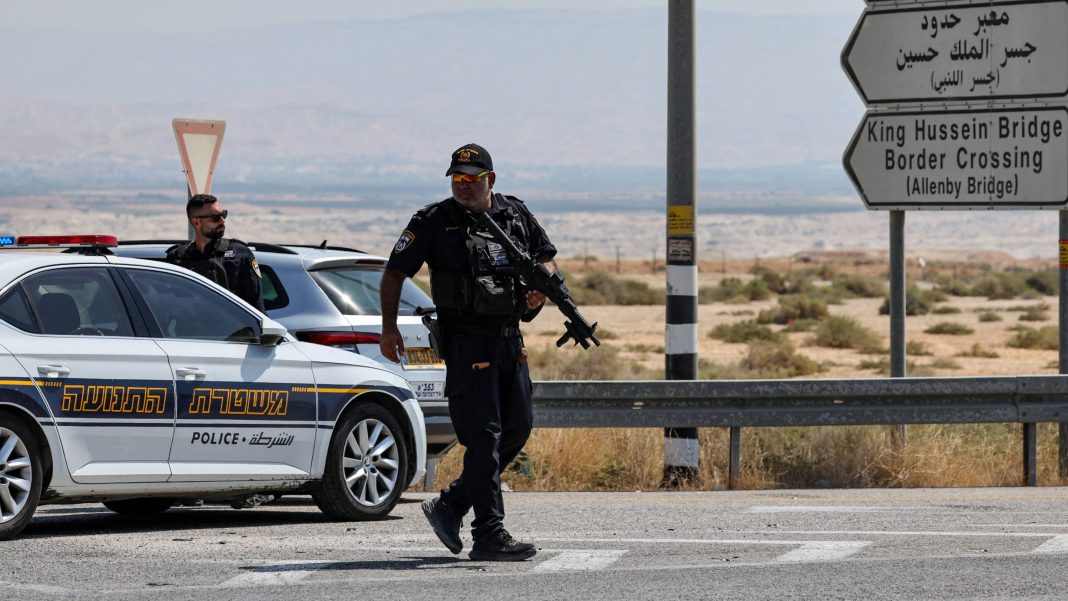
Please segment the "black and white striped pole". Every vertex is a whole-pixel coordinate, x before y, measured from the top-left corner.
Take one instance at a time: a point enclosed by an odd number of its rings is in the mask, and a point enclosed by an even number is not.
[[[697,378],[697,280],[695,228],[694,46],[694,0],[669,0],[667,168],[666,289],[665,377],[669,380],[693,380]],[[664,434],[664,483],[670,487],[697,478],[699,463],[698,429],[680,423],[680,427],[666,428]]]

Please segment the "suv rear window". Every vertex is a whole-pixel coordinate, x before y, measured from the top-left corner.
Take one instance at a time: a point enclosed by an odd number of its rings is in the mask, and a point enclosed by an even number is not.
[[[341,267],[308,272],[314,281],[324,292],[333,304],[345,315],[381,315],[380,294],[380,283],[383,272],[382,268],[354,267]],[[408,278],[402,288],[398,311],[399,315],[415,315],[416,307],[434,307],[432,299]]]

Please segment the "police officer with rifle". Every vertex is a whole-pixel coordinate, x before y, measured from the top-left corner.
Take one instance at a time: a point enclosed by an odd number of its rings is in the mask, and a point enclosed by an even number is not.
[[[446,174],[451,180],[452,196],[416,212],[394,246],[381,285],[383,320],[381,351],[387,358],[398,362],[405,349],[396,322],[401,285],[426,263],[430,269],[431,293],[437,310],[436,341],[446,364],[446,389],[452,422],[460,442],[465,448],[462,474],[436,497],[423,503],[423,511],[440,541],[455,554],[464,549],[460,534],[463,517],[473,508],[471,560],[516,562],[536,555],[535,545],[515,540],[505,528],[500,475],[522,449],[532,429],[531,384],[519,321],[533,319],[547,298],[534,282],[554,280],[556,249],[524,203],[515,197],[494,193],[495,174],[489,151],[475,143],[456,149]],[[501,241],[500,234],[535,266],[522,267]],[[500,233],[490,233],[481,219],[490,219]],[[579,325],[576,336],[592,337],[592,326],[586,331]]]

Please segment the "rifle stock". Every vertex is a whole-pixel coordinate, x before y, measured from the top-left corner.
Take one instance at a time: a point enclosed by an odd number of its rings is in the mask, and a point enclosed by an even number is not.
[[[492,238],[503,247],[517,273],[526,280],[528,285],[546,295],[549,300],[554,303],[567,319],[564,324],[566,332],[555,342],[558,348],[570,339],[585,349],[589,349],[591,341],[599,347],[600,342],[595,335],[596,323],[591,325],[581,314],[563,282],[562,276],[556,272],[550,272],[545,265],[534,260],[529,254],[518,247],[514,242],[487,213],[481,213],[476,221],[486,228]]]

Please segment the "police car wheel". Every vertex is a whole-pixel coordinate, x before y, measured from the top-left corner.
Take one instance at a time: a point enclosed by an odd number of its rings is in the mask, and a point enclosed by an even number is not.
[[[151,516],[160,514],[171,508],[175,504],[175,499],[150,497],[107,501],[103,502],[104,506],[115,513],[128,516]]]
[[[0,540],[6,540],[17,536],[30,521],[40,499],[43,476],[41,454],[36,435],[33,431],[19,420],[9,415],[0,413]]]
[[[324,513],[333,518],[348,520],[371,520],[383,518],[393,509],[407,483],[407,454],[406,439],[396,419],[385,409],[377,405],[366,404],[358,407],[344,418],[335,432],[330,444],[322,483],[313,494],[313,498]]]

